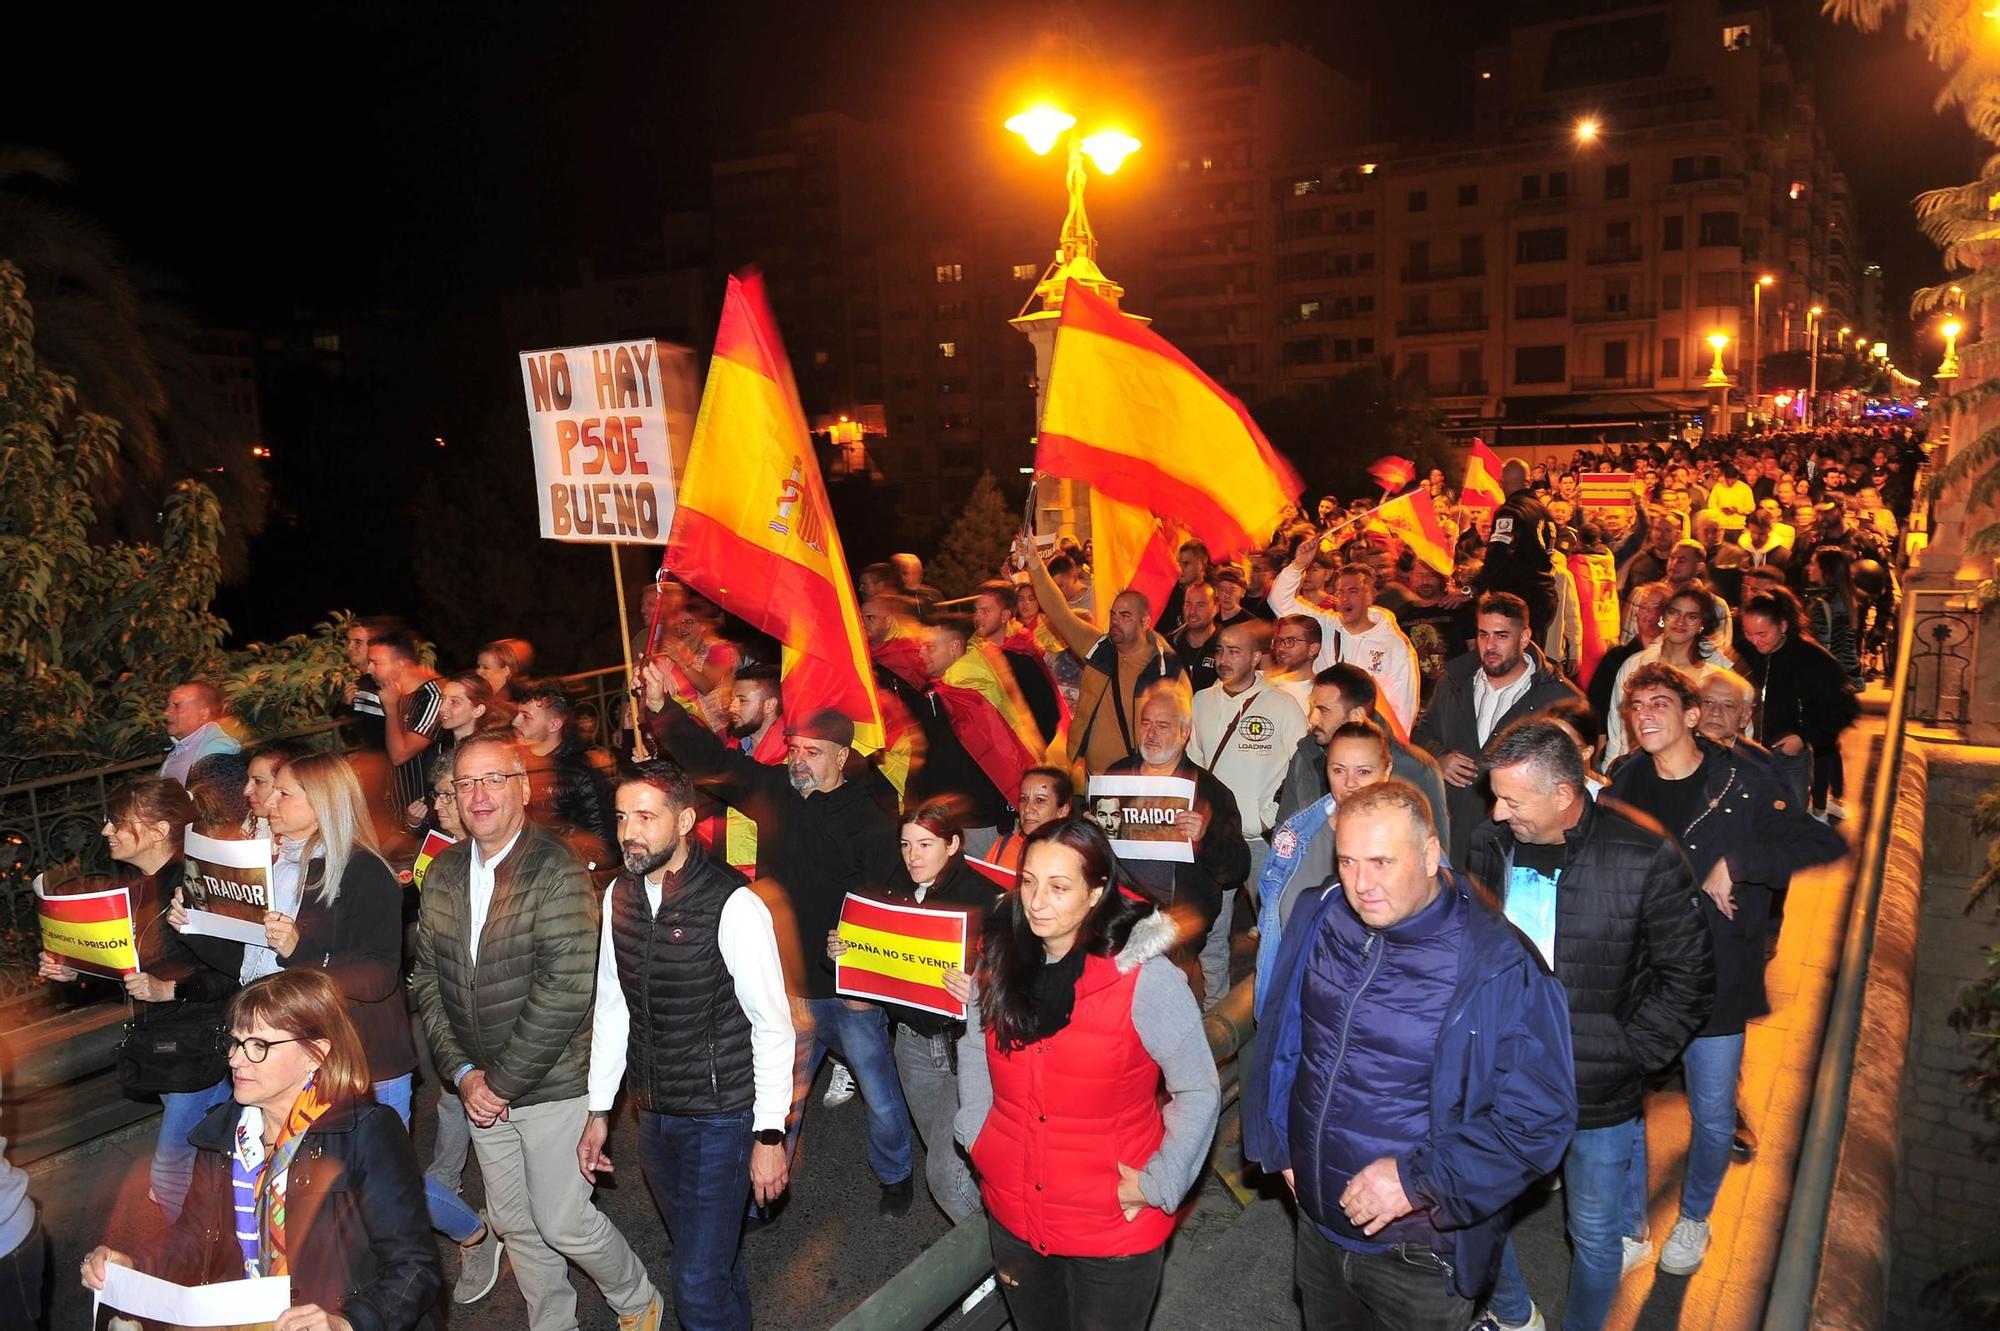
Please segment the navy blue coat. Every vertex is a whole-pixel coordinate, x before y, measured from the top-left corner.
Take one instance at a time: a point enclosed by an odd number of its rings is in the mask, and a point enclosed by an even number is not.
[[[1404,1193],[1444,1236],[1452,1251],[1438,1253],[1459,1295],[1476,1299],[1490,1286],[1515,1199],[1534,1181],[1558,1167],[1575,1130],[1577,1111],[1566,999],[1562,986],[1464,874],[1445,867],[1445,890],[1459,894],[1464,915],[1457,984],[1442,1023],[1430,1085],[1430,1136],[1399,1158]],[[1337,882],[1299,901],[1281,943],[1252,1068],[1243,1090],[1245,1155],[1274,1175],[1293,1165],[1288,1109],[1300,1064],[1302,995],[1308,955],[1330,911],[1351,910]]]

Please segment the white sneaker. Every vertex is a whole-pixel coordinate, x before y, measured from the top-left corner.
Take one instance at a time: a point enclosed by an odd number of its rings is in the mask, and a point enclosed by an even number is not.
[[[1678,1218],[1672,1232],[1661,1251],[1658,1267],[1667,1274],[1688,1275],[1698,1270],[1702,1263],[1711,1238],[1709,1222],[1702,1220],[1695,1220],[1684,1217]]]
[[[841,1106],[853,1099],[856,1092],[856,1084],[849,1067],[837,1061],[833,1065],[829,1086],[823,1097],[823,1105],[829,1108]]]
[[[1518,1324],[1505,1323],[1489,1310],[1485,1311],[1469,1331],[1546,1331],[1547,1325],[1539,1305],[1531,1303],[1531,1316],[1526,1322]]]
[[[1825,814],[1828,821],[1842,821],[1846,819],[1848,814],[1843,800],[1838,798],[1830,798],[1825,809]]]
[[[995,1293],[997,1288],[996,1276],[989,1275],[984,1282],[972,1291],[962,1302],[960,1311],[962,1315],[970,1315],[978,1304]]]
[[[1621,1239],[1623,1253],[1622,1258],[1621,1277],[1646,1263],[1653,1255],[1654,1247],[1650,1240],[1626,1236]]]

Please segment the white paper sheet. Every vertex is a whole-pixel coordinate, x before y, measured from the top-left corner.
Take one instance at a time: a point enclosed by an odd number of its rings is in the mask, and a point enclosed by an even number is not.
[[[97,1296],[98,1303],[136,1316],[186,1327],[228,1327],[272,1322],[291,1305],[289,1276],[234,1281],[193,1287],[182,1286],[119,1265],[107,1265],[105,1287]]]
[[[185,833],[185,854],[191,862],[191,872],[202,873],[201,865],[250,871],[240,879],[228,874],[231,881],[245,883],[265,893],[267,909],[272,877],[272,843],[268,838],[233,840],[210,838],[194,831],[191,825]],[[268,940],[260,909],[254,918],[194,908],[191,901],[184,933],[221,938],[265,946]],[[184,887],[184,899],[190,894]]]

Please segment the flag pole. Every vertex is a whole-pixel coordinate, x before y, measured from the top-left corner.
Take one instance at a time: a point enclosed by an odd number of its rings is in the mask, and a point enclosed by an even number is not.
[[[621,692],[626,701],[626,719],[631,728],[633,740],[632,757],[635,763],[648,761],[650,757],[639,726],[639,712],[636,698],[632,691],[634,668],[631,652],[631,637],[627,604],[620,557],[620,542],[609,543],[618,609],[619,633],[624,670]]]

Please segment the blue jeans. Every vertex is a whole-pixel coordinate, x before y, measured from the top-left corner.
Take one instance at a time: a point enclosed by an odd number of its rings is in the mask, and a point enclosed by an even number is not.
[[[750,1190],[748,1167],[753,1141],[750,1109],[710,1116],[681,1116],[639,1112],[641,1167],[671,1240],[670,1268],[674,1310],[686,1331],[748,1331],[752,1323],[747,1276],[740,1262],[740,1242]]]
[[[1564,1331],[1600,1331],[1622,1275],[1623,1239],[1631,1201],[1630,1179],[1635,1138],[1643,1139],[1643,1119],[1636,1118],[1612,1127],[1577,1131],[1563,1165],[1564,1198],[1573,1258],[1564,1319]],[[1533,1305],[1510,1240],[1504,1245],[1498,1278],[1487,1308],[1501,1321],[1517,1325],[1528,1320]]]
[[[1682,1057],[1691,1122],[1691,1131],[1681,1195],[1680,1214],[1688,1219],[1707,1220],[1730,1162],[1736,1119],[1737,1090],[1745,1037],[1739,1034],[1698,1038],[1691,1042]]]
[[[153,1194],[169,1226],[178,1220],[190,1186],[197,1152],[187,1141],[188,1135],[209,1111],[232,1098],[232,1082],[226,1077],[215,1085],[200,1091],[160,1094],[163,1116],[150,1167],[150,1183]]]
[[[479,1214],[447,1186],[426,1174],[425,1189],[428,1212],[433,1227],[462,1245],[478,1233],[484,1223]],[[378,1103],[395,1111],[408,1129],[410,1118],[413,1084],[412,1074],[405,1074],[399,1077],[374,1084],[372,1089]]]
[[[912,1125],[892,1053],[886,1010],[874,1004],[861,1009],[851,1008],[843,998],[794,999],[795,1015],[801,1007],[808,1021],[800,1025],[801,1042],[809,1030],[812,1043],[797,1072],[798,1083],[809,1088],[828,1050],[839,1056],[853,1075],[869,1117],[867,1152],[870,1167],[884,1186],[909,1179],[913,1171]],[[794,1152],[801,1115],[793,1114],[788,1130],[788,1156]]]

